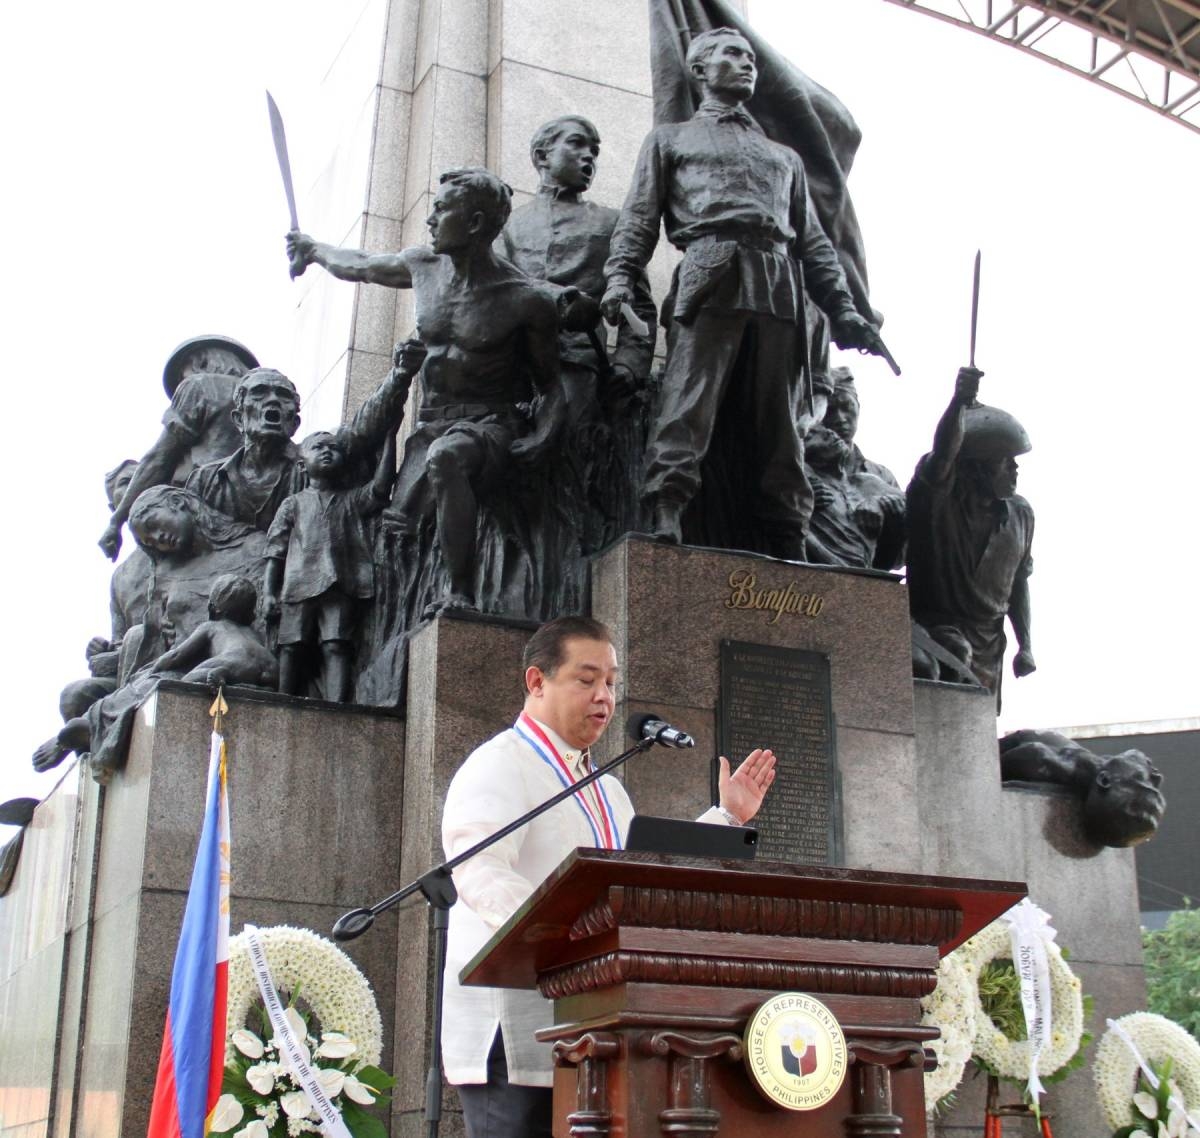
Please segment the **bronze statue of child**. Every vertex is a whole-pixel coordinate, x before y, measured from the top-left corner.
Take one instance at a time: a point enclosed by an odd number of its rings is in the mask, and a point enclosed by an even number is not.
[[[309,683],[304,661],[313,647],[319,650],[322,693],[326,699],[343,703],[350,699],[354,641],[362,606],[374,596],[375,586],[370,519],[388,504],[395,473],[395,436],[389,435],[373,478],[365,485],[346,487],[347,449],[339,435],[322,431],[308,436],[299,448],[309,486],[284,500],[269,531],[267,540],[263,614],[268,623],[278,621],[279,691],[289,694],[303,694]]]
[[[40,772],[56,767],[70,752],[90,752],[94,777],[103,782],[124,763],[135,712],[162,678],[175,678],[212,687],[241,685],[274,688],[277,678],[277,662],[253,629],[257,595],[253,581],[229,572],[216,577],[209,592],[209,620],[202,623],[180,643],[137,672],[127,684],[89,706],[84,713],[68,720],[56,735],[40,745],[33,754],[33,768]]]
[[[235,574],[223,574],[214,581],[209,595],[209,617],[179,644],[160,656],[151,667],[152,673],[159,674],[189,669],[181,678],[185,681],[212,686],[239,684],[276,688],[278,681],[278,666],[274,656],[261,640],[253,628],[258,593],[252,581]]]

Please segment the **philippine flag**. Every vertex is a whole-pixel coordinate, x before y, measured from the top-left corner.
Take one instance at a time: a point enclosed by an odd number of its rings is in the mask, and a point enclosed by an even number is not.
[[[227,997],[230,874],[230,833],[226,781],[226,751],[223,736],[214,730],[212,738],[205,814],[174,964],[168,1011],[148,1129],[148,1138],[202,1138],[209,1133],[210,1115],[220,1095],[224,1062]]]

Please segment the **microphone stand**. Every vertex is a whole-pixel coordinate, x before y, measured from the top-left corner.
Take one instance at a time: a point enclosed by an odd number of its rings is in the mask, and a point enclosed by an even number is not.
[[[442,1092],[440,1039],[443,1011],[443,981],[445,968],[449,910],[458,898],[451,876],[452,870],[637,755],[650,749],[658,740],[647,736],[610,761],[456,856],[436,866],[418,878],[370,907],[351,910],[338,919],[332,930],[334,939],[343,942],[359,937],[373,925],[375,917],[418,891],[424,895],[428,904],[430,937],[434,948],[434,976],[436,980],[433,1001],[432,1041],[426,1079],[424,1112],[428,1138],[437,1138],[442,1113]]]

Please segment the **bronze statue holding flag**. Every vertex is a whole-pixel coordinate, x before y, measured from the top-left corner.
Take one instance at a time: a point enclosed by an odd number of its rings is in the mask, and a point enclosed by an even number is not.
[[[713,27],[692,38],[679,67],[685,17],[694,29],[712,24],[712,16],[737,18],[722,0],[653,0],[652,11],[657,124],[643,145],[606,265],[605,315],[615,323],[635,275],[650,260],[663,222],[670,241],[684,252],[661,316],[668,333],[668,354],[660,406],[651,428],[644,483],[656,534],[669,541],[693,540],[802,560],[813,495],[805,474],[800,420],[811,363],[805,315],[806,296],[823,312],[837,345],[885,353],[867,297],[861,245],[843,179],[858,133],[837,100],[777,60],[771,60],[773,104],[807,112],[806,156],[769,136],[757,118],[758,52],[740,27]],[[813,107],[840,110],[834,131],[813,125]],[[822,173],[819,191],[809,183],[807,142]],[[693,83],[700,101],[688,117],[682,83]],[[784,68],[795,89],[786,99]]]

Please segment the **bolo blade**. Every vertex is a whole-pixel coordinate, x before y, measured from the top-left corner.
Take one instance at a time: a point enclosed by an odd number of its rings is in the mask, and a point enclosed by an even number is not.
[[[969,361],[971,368],[975,367],[978,313],[979,309],[981,262],[981,250],[977,250],[974,262],[972,302],[971,312]]]
[[[282,178],[289,211],[291,230],[299,230],[298,217],[284,124],[276,102],[268,90],[266,94],[272,135],[277,158]]]

